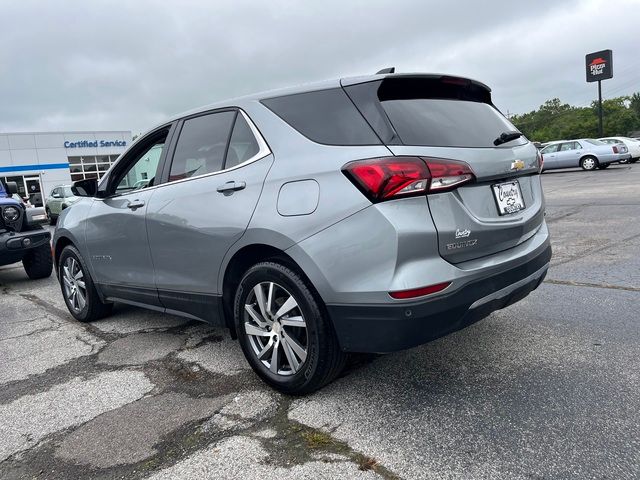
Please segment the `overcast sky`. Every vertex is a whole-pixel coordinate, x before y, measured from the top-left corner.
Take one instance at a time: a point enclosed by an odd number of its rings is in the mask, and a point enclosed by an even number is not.
[[[470,76],[486,83],[493,89],[494,103],[505,112],[522,113],[536,108],[552,96],[576,105],[586,105],[597,96],[596,84],[585,83],[584,54],[603,49],[614,50],[614,78],[603,82],[604,98],[640,91],[640,0],[574,1],[546,0],[442,1],[423,0],[311,1],[145,1],[59,1],[0,0],[0,132],[123,129],[142,132],[173,114],[230,97],[316,80],[372,73],[391,65],[401,72],[440,72]]]

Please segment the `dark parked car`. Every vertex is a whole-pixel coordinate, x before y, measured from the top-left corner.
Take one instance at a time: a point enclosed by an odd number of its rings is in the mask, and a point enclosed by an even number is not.
[[[66,305],[77,320],[91,321],[110,313],[112,302],[124,302],[229,327],[238,338],[249,364],[264,381],[284,392],[300,394],[319,388],[338,375],[348,352],[390,352],[413,347],[462,328],[526,296],[542,282],[552,257],[540,178],[541,153],[493,106],[489,87],[472,79],[435,75],[380,74],[363,78],[343,79],[231,100],[170,119],[136,140],[98,184],[94,179],[75,182],[73,189],[82,199],[61,213],[54,238],[56,267]]]
[[[53,263],[50,242],[51,234],[43,228],[42,224],[48,221],[43,208],[28,208],[23,200],[17,200],[13,197],[17,192],[17,188],[14,182],[8,182],[6,188],[0,181],[0,266],[16,263],[21,261],[28,276],[33,279],[45,278],[51,275]]]

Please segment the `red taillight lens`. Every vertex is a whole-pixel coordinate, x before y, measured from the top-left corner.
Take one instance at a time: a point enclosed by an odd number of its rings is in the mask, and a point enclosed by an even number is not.
[[[432,175],[432,179],[429,188],[429,192],[439,192],[451,190],[474,179],[474,175],[469,165],[464,162],[446,159],[432,158],[426,158],[425,160]]]
[[[614,146],[612,147],[613,153],[617,153],[615,154],[619,153],[618,148],[617,146]]]
[[[343,172],[373,201],[381,201],[392,197],[410,195],[425,192],[431,175],[424,161],[416,157],[390,157],[388,158],[378,158],[352,162],[343,167]]]
[[[393,198],[433,192],[442,192],[459,186],[473,180],[474,175],[471,169],[466,163],[452,160],[443,159],[411,157],[384,157],[351,162],[345,165],[342,170],[351,181],[373,202],[377,202]]]
[[[395,299],[406,299],[419,297],[439,292],[447,288],[452,282],[447,282],[443,283],[409,290],[398,291],[392,292],[388,292],[390,296]]]

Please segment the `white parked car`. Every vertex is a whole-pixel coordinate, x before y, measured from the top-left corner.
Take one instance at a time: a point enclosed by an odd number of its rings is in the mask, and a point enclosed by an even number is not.
[[[631,159],[623,161],[619,163],[633,163],[637,162],[640,158],[640,139],[636,139],[628,137],[606,137],[598,139],[601,141],[608,144],[622,144],[627,147],[628,151],[631,155]]]
[[[621,144],[609,145],[594,139],[586,139],[567,140],[550,142],[540,151],[543,156],[543,170],[548,170],[562,168],[571,168],[580,167],[584,170],[607,169],[610,164],[630,159],[630,155],[627,150],[627,147]]]

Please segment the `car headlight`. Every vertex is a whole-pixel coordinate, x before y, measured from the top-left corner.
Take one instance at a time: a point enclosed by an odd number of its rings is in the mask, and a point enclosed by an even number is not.
[[[2,212],[2,215],[5,222],[10,223],[16,222],[19,219],[20,215],[20,211],[17,207],[9,206],[10,207],[5,207]]]

